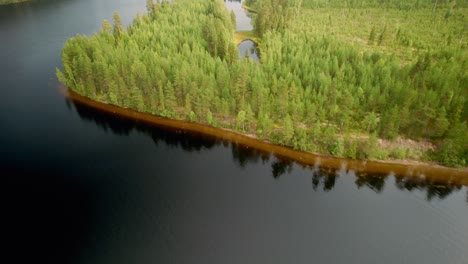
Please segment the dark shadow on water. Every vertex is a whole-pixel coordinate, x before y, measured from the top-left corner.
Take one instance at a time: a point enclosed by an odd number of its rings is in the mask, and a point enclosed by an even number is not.
[[[332,191],[335,185],[343,171],[327,168],[323,168],[317,165],[313,166],[299,163],[280,156],[274,155],[273,160],[271,153],[262,151],[240,144],[219,139],[215,137],[197,133],[188,132],[181,129],[168,128],[164,126],[143,124],[131,119],[115,116],[94,109],[66,99],[67,103],[70,107],[70,111],[74,107],[81,118],[86,121],[94,123],[101,129],[107,133],[111,133],[122,136],[127,136],[134,130],[151,137],[156,145],[161,143],[174,148],[180,148],[188,152],[207,150],[211,149],[216,146],[230,147],[233,160],[237,165],[243,168],[250,164],[258,164],[260,161],[263,164],[271,164],[271,170],[273,178],[276,179],[291,173],[295,164],[311,171],[312,190],[317,191],[321,189],[326,192]],[[426,192],[427,202],[435,198],[440,199],[444,199],[454,192],[461,190],[463,186],[450,184],[442,184],[431,182],[422,178],[407,177],[398,175],[388,174],[369,174],[364,172],[344,171],[349,177],[355,177],[355,183],[358,189],[365,188],[369,189],[378,194],[382,193],[386,185],[387,179],[391,178],[395,178],[395,185],[399,190],[406,191],[420,190]],[[468,191],[467,193],[467,204],[468,202]]]

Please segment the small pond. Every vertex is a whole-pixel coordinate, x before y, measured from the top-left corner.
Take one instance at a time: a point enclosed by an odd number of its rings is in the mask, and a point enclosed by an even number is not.
[[[238,49],[241,57],[243,58],[248,57],[252,58],[255,61],[259,61],[259,51],[257,47],[256,43],[251,40],[244,40],[238,45]]]

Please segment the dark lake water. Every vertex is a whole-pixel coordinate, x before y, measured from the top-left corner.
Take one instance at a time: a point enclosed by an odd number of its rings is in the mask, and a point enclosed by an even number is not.
[[[305,167],[243,146],[209,137],[161,127],[152,127],[102,113],[68,101],[59,92],[54,68],[61,67],[60,53],[66,39],[77,34],[92,34],[99,29],[103,19],[111,20],[113,11],[119,11],[124,23],[129,23],[137,12],[145,12],[145,0],[37,0],[30,3],[0,7],[0,164],[1,236],[4,253],[0,258],[3,263],[145,263],[444,263],[466,264],[468,259],[468,189],[462,186],[445,186],[405,180],[391,175],[361,175],[344,169],[336,171]]]

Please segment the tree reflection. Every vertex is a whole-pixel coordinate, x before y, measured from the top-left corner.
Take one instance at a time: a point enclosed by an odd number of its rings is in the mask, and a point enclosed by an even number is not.
[[[97,125],[101,129],[107,133],[111,132],[114,134],[125,136],[128,136],[135,126],[135,122],[130,122],[126,119],[115,116],[112,116],[107,113],[103,112],[75,102],[71,101],[71,103],[75,108],[78,114],[83,120],[91,122]],[[70,100],[66,99],[67,105],[70,105]]]
[[[403,190],[405,189],[411,191],[414,189],[421,189],[425,187],[426,185],[426,183],[422,180],[413,179],[409,179],[405,177],[400,177],[396,176],[395,179],[395,184],[398,189]]]
[[[217,145],[223,144],[226,148],[230,145],[233,160],[241,167],[245,167],[248,163],[255,164],[261,162],[265,164],[270,161],[271,154],[266,152],[242,145],[199,133],[188,132],[178,129],[161,126],[144,124],[131,119],[115,116],[66,99],[67,105],[74,107],[79,115],[83,120],[95,123],[97,127],[108,133],[110,132],[118,135],[127,136],[134,130],[142,133],[152,138],[156,145],[162,142],[168,146],[182,149],[189,152],[198,151],[205,149],[210,149]],[[329,192],[334,189],[338,176],[342,174],[335,169],[325,168],[316,165],[312,167],[292,161],[283,157],[277,156],[274,162],[271,163],[271,168],[272,176],[276,179],[286,174],[290,174],[294,163],[301,165],[312,172],[312,188],[316,191],[322,186],[323,191]],[[395,186],[400,190],[406,190],[411,191],[415,190],[426,191],[426,200],[431,201],[435,197],[438,199],[444,199],[454,192],[459,191],[463,186],[451,184],[442,184],[428,181],[424,178],[410,177],[395,175]],[[375,174],[370,174],[363,172],[356,172],[354,182],[359,190],[365,186],[377,193],[381,193],[385,187],[385,182],[389,175]],[[468,190],[467,188],[466,201],[468,204]],[[345,177],[352,177],[352,175],[348,175]]]
[[[179,147],[188,152],[199,151],[203,149],[210,149],[217,145],[221,144],[224,142],[216,137],[212,137],[199,133],[189,133],[182,130],[163,126],[149,125],[137,122],[134,120],[113,115],[89,107],[75,102],[72,102],[77,112],[82,119],[96,124],[101,129],[107,133],[111,132],[118,135],[124,136],[128,136],[131,131],[137,131],[151,137],[156,145],[160,142],[162,142],[168,146],[176,148]]]
[[[355,184],[357,185],[358,189],[362,187],[362,186],[366,186],[377,193],[380,193],[383,189],[385,185],[385,181],[388,176],[389,175],[380,175],[376,174],[372,175],[368,175],[367,173],[362,172],[360,173],[356,173],[356,177]]]
[[[273,162],[271,166],[272,168],[272,174],[275,179],[276,179],[283,175],[283,174],[290,173],[291,173],[292,167],[292,162],[287,160],[280,160]]]
[[[443,199],[449,195],[454,191],[457,191],[461,189],[461,186],[440,185],[429,185],[427,189],[427,197],[426,195],[427,200],[431,201],[433,197],[437,197],[439,199]]]
[[[336,181],[337,175],[335,170],[321,168],[317,166],[313,166],[315,167],[312,170],[312,185],[314,190],[317,190],[321,182],[322,184],[323,182],[323,190],[327,192],[332,190],[334,188]]]
[[[422,178],[412,178],[399,176],[395,176],[395,185],[401,190],[405,189],[411,191],[415,189],[426,191],[426,200],[431,201],[435,196],[439,199],[443,199],[450,195],[453,191],[458,191],[463,187],[459,185],[447,184],[443,184],[431,182],[426,180]]]
[[[231,150],[233,158],[241,168],[246,166],[246,164],[251,163],[255,164],[259,162],[260,159],[264,165],[270,158],[270,153],[264,152],[251,147],[249,147],[236,143],[232,143],[231,146]]]

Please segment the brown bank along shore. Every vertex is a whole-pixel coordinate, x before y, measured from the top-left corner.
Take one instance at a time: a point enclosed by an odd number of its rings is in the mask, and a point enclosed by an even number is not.
[[[271,143],[257,138],[251,135],[247,135],[223,128],[218,128],[204,124],[180,120],[170,119],[121,107],[90,99],[62,86],[60,90],[66,97],[76,103],[121,117],[133,119],[147,124],[179,129],[189,132],[196,132],[216,137],[225,140],[254,148],[258,150],[274,154],[281,158],[289,159],[304,165],[319,166],[322,168],[340,170],[338,169],[352,170],[358,173],[382,175],[387,175],[392,174],[410,179],[419,180],[423,180],[435,183],[446,184],[461,185],[468,186],[468,168],[459,169],[418,162],[378,161],[360,160],[345,158],[338,158],[333,156],[295,150],[289,147],[277,145]]]

